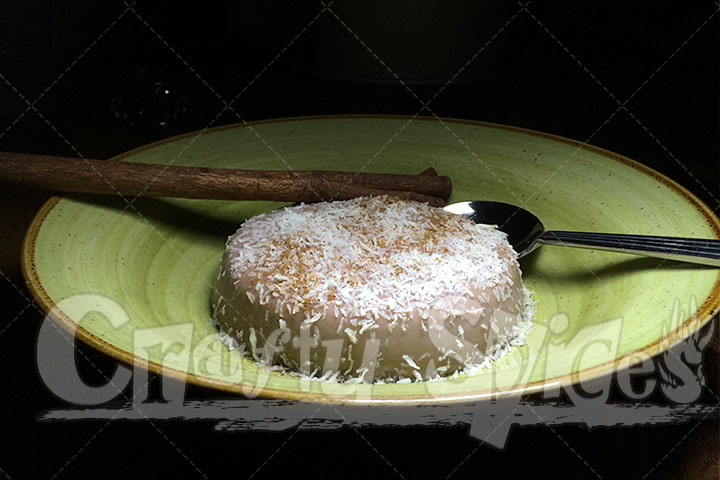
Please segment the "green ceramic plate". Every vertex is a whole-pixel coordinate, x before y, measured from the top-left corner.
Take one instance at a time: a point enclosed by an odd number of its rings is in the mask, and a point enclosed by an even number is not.
[[[547,246],[523,260],[524,280],[536,296],[537,314],[525,346],[512,348],[494,367],[456,378],[422,383],[358,385],[308,381],[258,367],[218,341],[208,320],[211,291],[226,238],[248,217],[279,206],[271,203],[140,198],[129,205],[119,197],[70,196],[53,198],[41,209],[30,228],[22,251],[25,276],[35,297],[61,324],[89,344],[114,357],[205,386],[249,395],[315,401],[373,403],[438,403],[488,398],[494,392],[512,396],[603,376],[661,352],[696,331],[719,309],[720,291],[719,270],[613,253]],[[719,219],[691,193],[662,175],[617,154],[554,136],[510,127],[466,121],[397,117],[342,116],[288,119],[229,126],[168,139],[124,154],[115,160],[181,165],[254,169],[322,169],[406,173],[418,173],[431,165],[455,182],[452,200],[485,199],[525,205],[553,229],[720,238]],[[102,311],[109,302],[124,313],[114,325]]]

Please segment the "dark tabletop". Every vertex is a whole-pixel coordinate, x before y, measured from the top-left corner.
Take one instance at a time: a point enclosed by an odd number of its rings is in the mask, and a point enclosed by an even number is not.
[[[365,3],[361,9],[348,3],[268,2],[262,5],[225,1],[210,7],[164,1],[127,4],[123,2],[4,2],[0,35],[0,150],[103,159],[168,136],[219,125],[270,118],[318,114],[377,113],[437,116],[482,120],[553,133],[612,150],[658,170],[686,187],[714,210],[720,209],[718,4],[712,1],[682,2],[530,2],[526,9],[512,2],[462,2],[442,8],[438,2]],[[37,375],[34,346],[42,314],[25,287],[19,268],[19,245],[28,221],[48,195],[5,186],[0,194],[3,221],[0,290],[3,302],[0,318],[0,360],[5,367],[0,422],[6,441],[0,452],[0,474],[10,478],[76,478],[92,475],[112,478],[217,477],[224,472],[242,477],[273,478],[281,473],[307,475],[459,478],[499,473],[516,476],[559,475],[575,478],[718,478],[718,416],[671,425],[589,429],[584,426],[528,426],[513,429],[504,452],[475,441],[465,428],[365,428],[357,430],[215,433],[211,422],[116,422],[38,423],[37,414],[65,404],[47,391]],[[97,370],[112,373],[115,362],[82,345],[78,365],[89,381],[100,381]],[[700,401],[711,406],[718,403],[717,352],[705,351],[707,390]],[[216,393],[190,386],[188,398],[213,398]],[[167,102],[157,100],[157,88],[169,90]]]

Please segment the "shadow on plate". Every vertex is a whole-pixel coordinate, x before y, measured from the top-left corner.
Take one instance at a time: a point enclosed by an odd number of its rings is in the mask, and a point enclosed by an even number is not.
[[[586,269],[578,269],[571,272],[552,272],[554,279],[580,283],[597,281],[597,278],[608,279],[643,271],[666,270],[708,270],[717,269],[717,267],[658,258],[638,256],[608,264],[600,268]],[[529,275],[535,272],[537,261],[538,256],[536,251],[520,260],[522,273]]]
[[[187,231],[191,233],[216,239],[220,237],[227,237],[236,231],[244,220],[235,220],[228,218],[227,213],[223,216],[221,211],[213,212],[206,209],[194,209],[189,205],[181,205],[179,201],[157,198],[139,198],[134,201],[130,198],[126,201],[118,197],[99,195],[74,194],[67,197],[120,212],[126,211],[152,223],[159,224],[175,229]],[[183,200],[183,202],[193,202],[193,200]],[[132,201],[132,206],[127,205]]]

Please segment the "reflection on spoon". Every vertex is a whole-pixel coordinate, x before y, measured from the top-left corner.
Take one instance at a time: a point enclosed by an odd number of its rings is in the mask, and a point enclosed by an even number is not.
[[[567,246],[627,253],[720,267],[720,240],[621,234],[577,232],[567,231],[546,231],[541,221],[532,213],[520,207],[500,202],[486,201],[469,201],[450,204],[443,208],[449,212],[462,215],[478,223],[493,224],[508,235],[508,240],[520,257],[529,254],[542,244]]]

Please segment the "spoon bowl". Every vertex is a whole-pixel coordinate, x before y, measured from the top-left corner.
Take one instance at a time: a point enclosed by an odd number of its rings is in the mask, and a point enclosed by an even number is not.
[[[509,242],[520,257],[527,255],[543,244],[567,246],[590,249],[619,252],[720,267],[720,240],[621,234],[565,231],[546,231],[540,219],[530,212],[520,207],[506,203],[491,201],[465,201],[447,205],[444,209],[448,212],[465,216],[476,223],[496,225],[499,229],[507,234]]]

